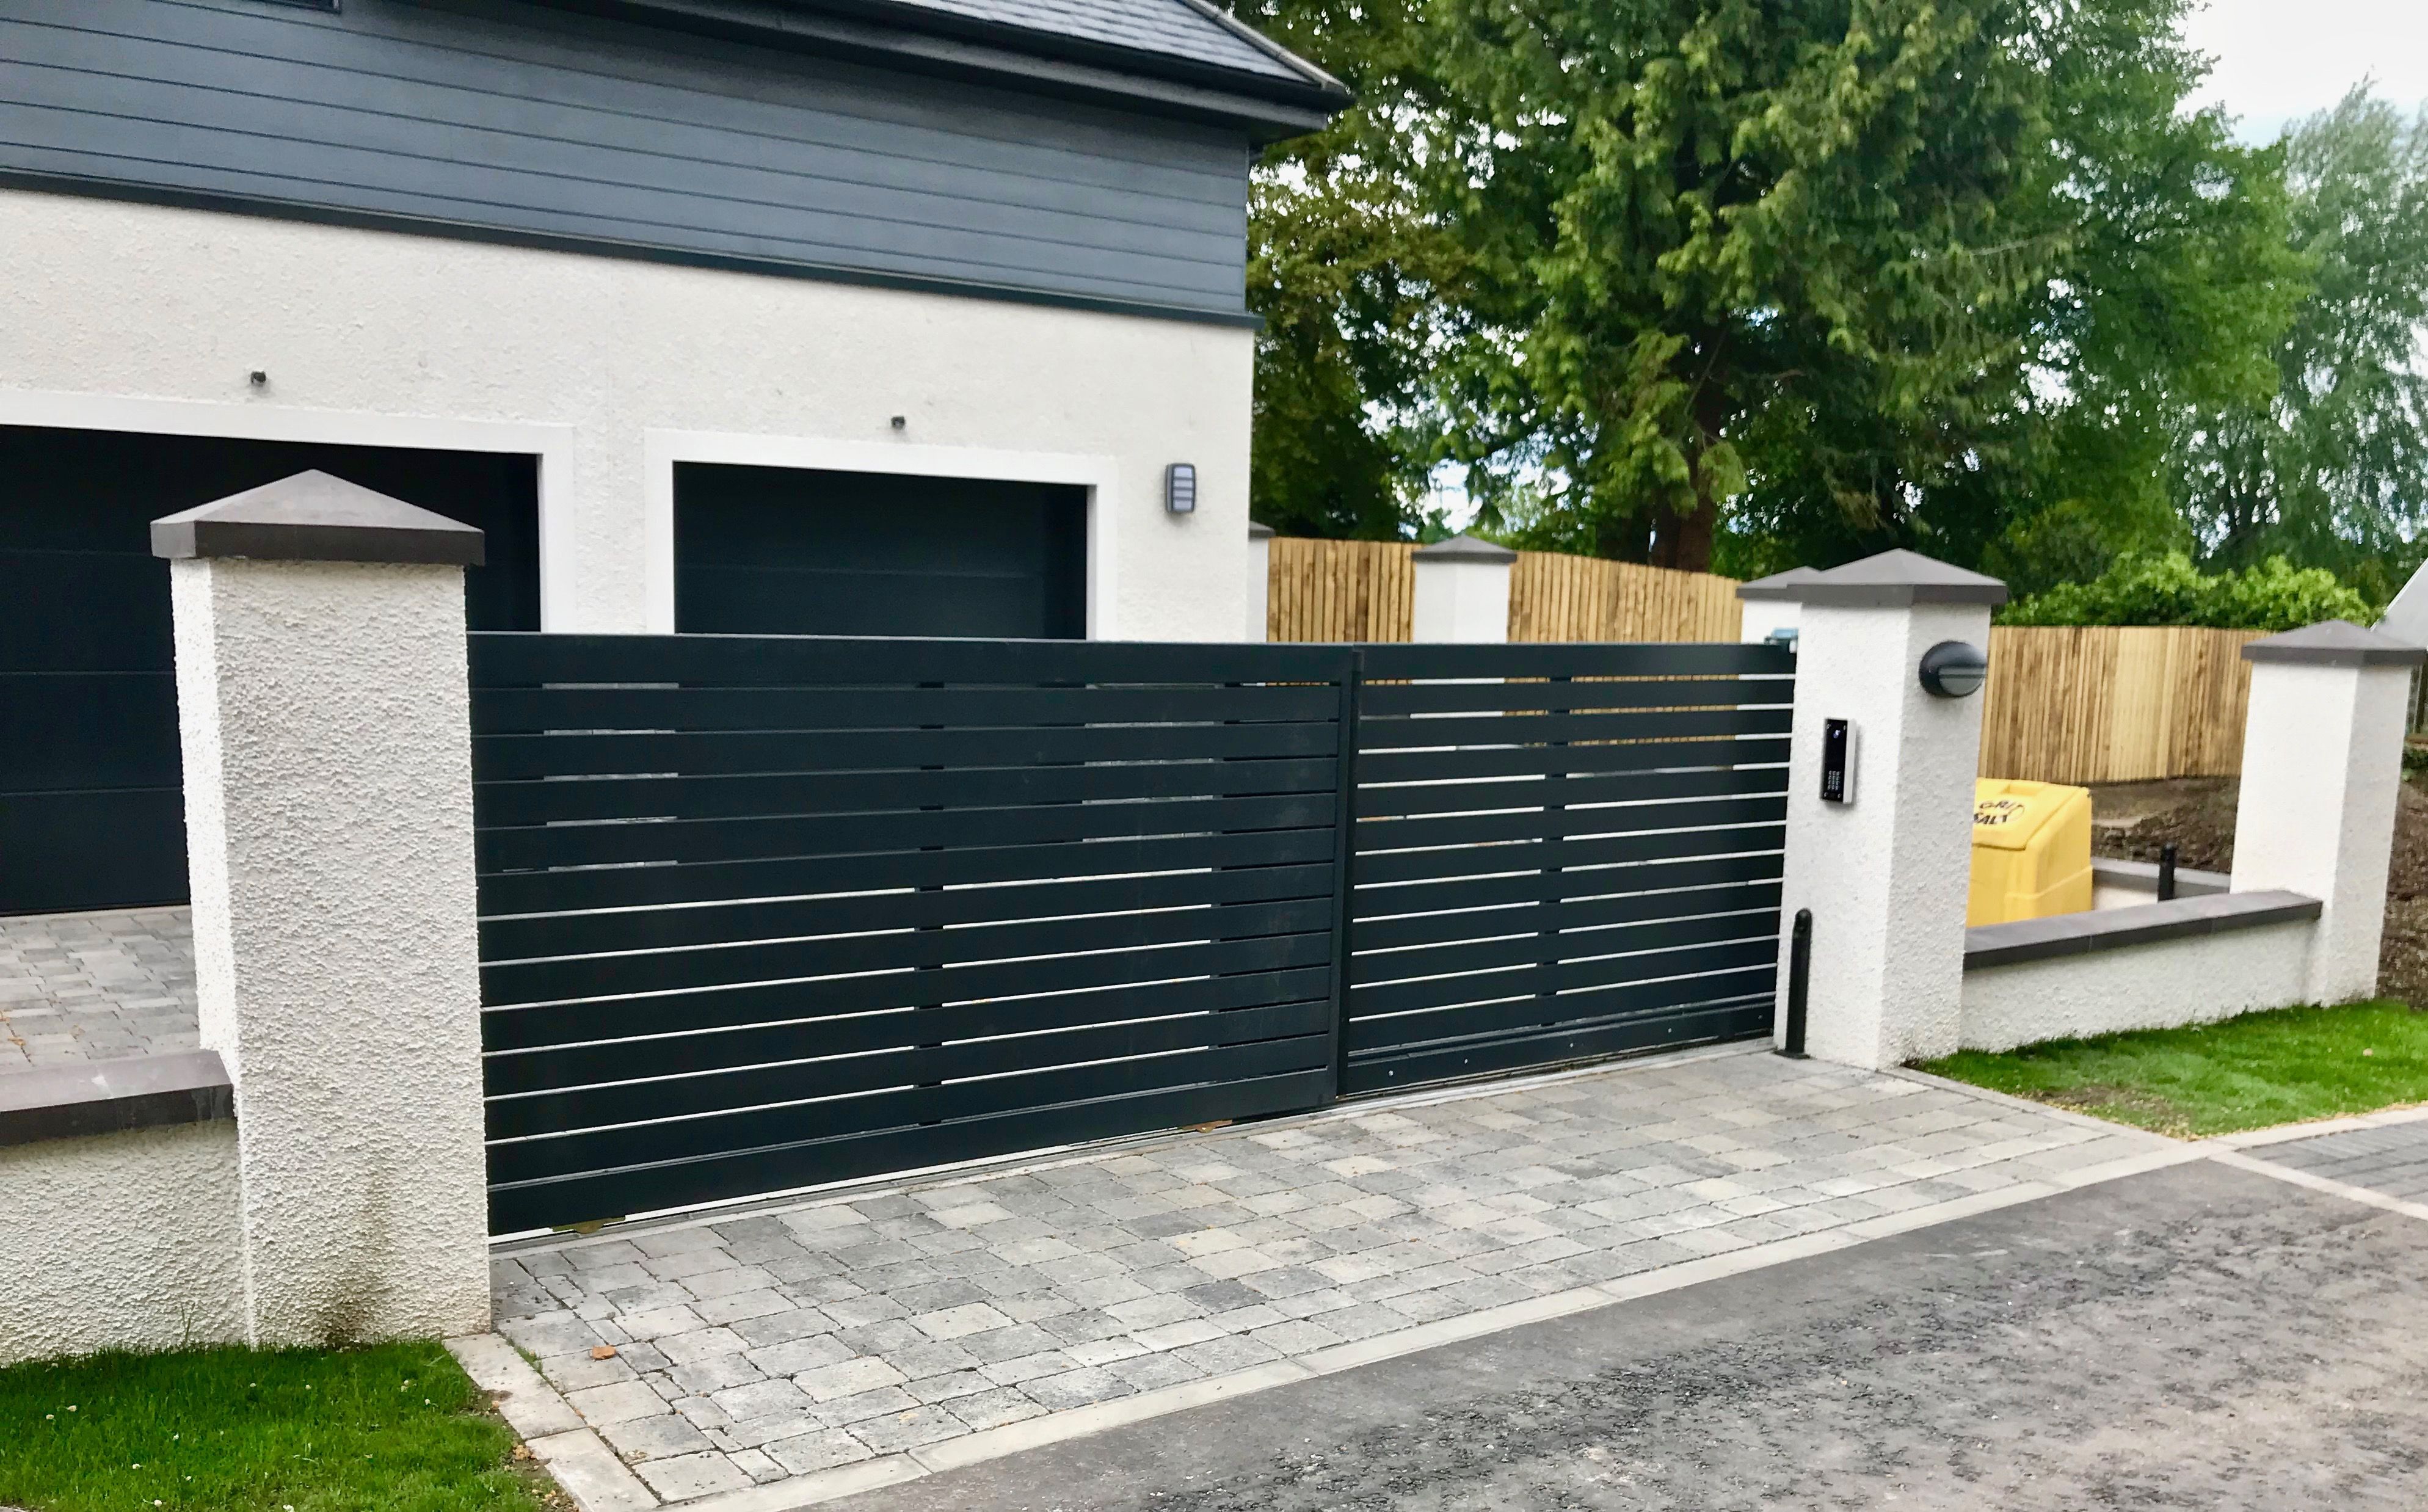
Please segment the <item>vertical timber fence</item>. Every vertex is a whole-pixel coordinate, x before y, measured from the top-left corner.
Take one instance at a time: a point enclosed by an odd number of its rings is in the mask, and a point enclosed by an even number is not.
[[[1359,647],[477,633],[470,638],[491,1226],[500,1232],[583,1223],[1116,1135],[1307,1109],[1350,1093],[1769,1028],[1791,658],[1772,648],[1726,646]]]

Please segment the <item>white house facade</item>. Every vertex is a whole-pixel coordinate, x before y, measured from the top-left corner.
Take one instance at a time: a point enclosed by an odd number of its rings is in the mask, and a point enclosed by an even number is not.
[[[1247,166],[1260,142],[1320,125],[1347,97],[1337,83],[1192,0],[1096,0],[1055,6],[630,0],[615,3],[214,0],[0,1],[0,100],[17,123],[1,147],[0,435],[0,914],[177,901],[186,888],[165,574],[145,542],[149,519],[314,467],[484,529],[489,555],[467,583],[473,628],[1235,639],[1242,621],[1254,321],[1243,300]],[[1174,466],[1194,476],[1190,512],[1167,508]]]

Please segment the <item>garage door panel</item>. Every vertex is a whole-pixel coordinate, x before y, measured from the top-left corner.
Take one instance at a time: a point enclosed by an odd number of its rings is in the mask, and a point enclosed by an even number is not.
[[[58,912],[181,901],[187,890],[169,566],[150,554],[150,520],[315,468],[484,530],[487,564],[466,573],[467,617],[474,630],[539,628],[535,457],[0,426],[0,913]]]
[[[9,633],[0,635],[0,674],[34,671],[116,671],[162,667],[173,660],[167,563],[147,557],[86,551],[27,551],[0,547],[0,610]]]
[[[0,794],[129,787],[179,786],[181,770],[173,673],[0,674]]]
[[[886,633],[940,636],[983,636],[1002,633],[1001,625],[1044,626],[1049,613],[1038,579],[1002,575],[853,571],[702,567],[694,569],[685,582],[696,597],[696,611],[682,628],[696,633],[753,633],[768,623],[798,622],[810,604],[821,623],[887,628]]]
[[[174,785],[163,788],[57,794],[0,794],[0,914],[61,912],[183,902],[188,887],[181,790]]]
[[[1085,637],[1086,489],[1069,485],[693,464],[677,468],[677,624],[685,633],[1064,638]]]

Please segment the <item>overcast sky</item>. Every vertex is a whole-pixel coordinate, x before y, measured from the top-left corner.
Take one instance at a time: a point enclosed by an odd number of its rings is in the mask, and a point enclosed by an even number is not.
[[[2190,41],[2218,59],[2204,104],[2215,99],[2241,119],[2240,135],[2253,141],[2269,141],[2289,121],[2332,105],[2364,76],[2374,76],[2380,95],[2411,109],[2428,98],[2428,0],[2210,0],[2186,23]]]

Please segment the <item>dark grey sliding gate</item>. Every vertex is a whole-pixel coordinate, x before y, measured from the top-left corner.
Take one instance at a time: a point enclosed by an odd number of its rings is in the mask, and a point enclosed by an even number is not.
[[[1113,1135],[1309,1108],[1346,1093],[1768,1029],[1792,658],[1776,649],[1709,646],[1219,646],[702,635],[621,637],[484,633],[470,637],[492,1226],[500,1231],[578,1223]]]
[[[1766,1033],[1772,1024],[1793,654],[1776,647],[1710,645],[1417,645],[1366,647],[1356,740],[1354,896],[1343,1092],[1361,1092],[1662,1045]]]
[[[492,1226],[502,1231],[584,1221],[1145,1129],[1308,1108],[1333,1093],[1345,656],[1330,648],[706,636],[623,637],[480,634],[471,646]]]

